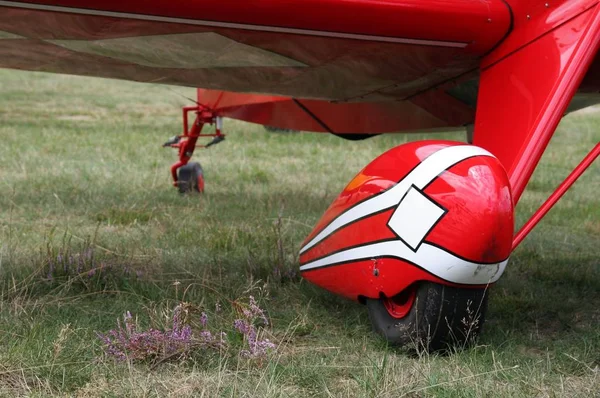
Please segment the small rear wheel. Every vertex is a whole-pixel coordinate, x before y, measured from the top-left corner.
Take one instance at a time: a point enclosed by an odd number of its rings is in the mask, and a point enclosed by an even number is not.
[[[178,179],[177,186],[180,193],[186,193],[193,192],[204,193],[204,181],[203,170],[200,164],[196,162],[193,162],[181,167],[178,171]]]
[[[384,297],[377,299],[367,299],[366,304],[374,331],[381,335],[391,344],[427,351],[445,351],[464,348],[474,342],[480,333],[484,322],[488,298],[487,289],[475,288],[459,288],[428,282],[421,282],[411,286],[398,295],[390,298]]]

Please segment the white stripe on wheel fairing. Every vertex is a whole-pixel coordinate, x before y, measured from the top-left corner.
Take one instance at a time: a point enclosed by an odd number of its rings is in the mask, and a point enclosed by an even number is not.
[[[300,267],[300,271],[307,271],[336,264],[369,259],[390,257],[404,259],[421,267],[427,271],[447,281],[455,283],[481,285],[495,282],[500,278],[509,260],[491,264],[482,264],[463,260],[439,248],[424,242],[416,252],[412,250],[400,240],[390,241],[372,244],[350,249],[310,262]]]
[[[304,253],[316,245],[338,229],[354,221],[367,216],[396,206],[413,184],[421,190],[440,174],[455,164],[465,159],[475,156],[485,156],[494,157],[491,153],[479,147],[468,145],[461,145],[443,148],[431,155],[423,161],[396,185],[387,191],[363,202],[348,210],[337,217],[302,248],[300,254]]]

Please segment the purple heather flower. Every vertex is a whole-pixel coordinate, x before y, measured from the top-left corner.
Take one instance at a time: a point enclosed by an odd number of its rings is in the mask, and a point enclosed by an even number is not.
[[[180,337],[183,341],[187,342],[191,339],[192,335],[192,330],[190,326],[189,325],[185,325],[187,326],[184,326],[181,332]]]
[[[162,358],[175,358],[189,354],[192,350],[203,349],[220,349],[227,346],[227,335],[224,331],[214,333],[207,329],[208,321],[208,316],[204,311],[200,315],[200,321],[202,329],[194,331],[191,325],[184,324],[185,320],[181,318],[185,309],[181,303],[173,311],[172,319],[173,323],[172,328],[163,331],[154,329],[139,330],[132,315],[129,311],[124,314],[123,321],[118,323],[116,329],[111,330],[104,334],[97,332],[97,337],[101,341],[105,355],[113,358],[118,361],[131,360],[154,360]],[[239,353],[242,357],[255,358],[265,356],[269,350],[277,347],[267,339],[258,340],[259,331],[255,325],[257,319],[264,319],[264,313],[252,298],[244,315],[249,314],[247,318],[237,319],[234,323],[235,330],[243,335],[245,346]]]
[[[258,331],[255,325],[256,320],[260,320],[263,325],[268,325],[268,320],[265,315],[263,310],[259,307],[253,296],[250,296],[248,307],[242,309],[242,313],[245,319],[238,319],[234,321],[234,328],[243,335],[248,346],[248,349],[240,350],[240,355],[244,357],[253,358],[261,357],[266,355],[268,350],[275,348],[276,346],[267,339],[261,340],[258,339]]]
[[[202,343],[210,343],[214,341],[214,338],[211,332],[207,330],[203,330],[205,331],[200,332],[199,338]]]
[[[263,310],[258,306],[253,296],[249,296],[249,305],[251,313],[253,317],[258,318],[262,320],[264,325],[268,325],[268,320],[265,315]]]
[[[150,329],[146,331],[138,332],[132,322],[133,317],[128,311],[124,316],[126,331],[119,325],[117,330],[112,330],[105,334],[96,334],[104,346],[104,350],[106,354],[113,357],[118,360],[123,360],[127,358],[136,359],[141,359],[153,357],[161,355],[166,356],[180,352],[183,354],[189,350],[191,346],[193,336],[191,327],[188,325],[176,330],[174,329],[163,332],[155,329]]]
[[[234,321],[234,328],[238,330],[241,333],[245,335],[249,333],[249,330],[250,326],[246,321],[241,319],[238,319]]]

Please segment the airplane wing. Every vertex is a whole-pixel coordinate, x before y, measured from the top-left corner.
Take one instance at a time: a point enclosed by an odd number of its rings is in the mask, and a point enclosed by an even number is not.
[[[466,125],[473,122],[477,88],[473,83],[482,57],[502,41],[511,28],[511,12],[503,0],[402,0],[375,2],[368,0],[252,0],[241,2],[234,0],[184,2],[180,0],[118,1],[37,0],[33,1],[0,1],[0,67],[104,77],[204,88],[199,95],[223,115],[259,123],[304,130],[346,133],[416,130]]]

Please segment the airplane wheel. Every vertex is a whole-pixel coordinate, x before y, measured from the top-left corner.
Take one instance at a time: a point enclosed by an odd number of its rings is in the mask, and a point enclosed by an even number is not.
[[[480,333],[484,322],[488,299],[487,289],[473,289],[452,287],[429,282],[421,282],[411,286],[397,296],[391,298],[367,299],[366,303],[369,315],[374,331],[383,336],[389,343],[419,350],[434,351],[443,351],[463,348],[473,343]]]
[[[193,192],[204,193],[204,181],[203,170],[200,164],[196,162],[193,162],[181,167],[178,172],[178,183],[177,185],[180,193],[186,193]]]

